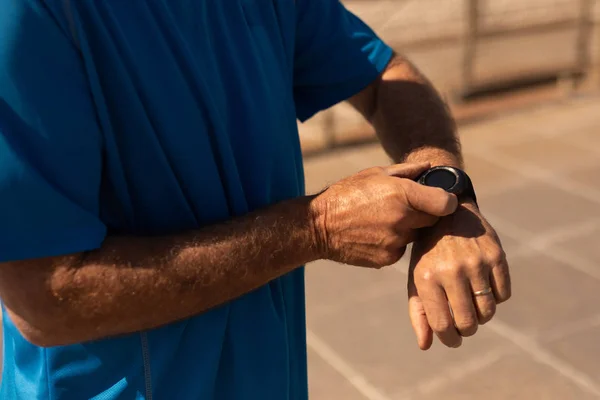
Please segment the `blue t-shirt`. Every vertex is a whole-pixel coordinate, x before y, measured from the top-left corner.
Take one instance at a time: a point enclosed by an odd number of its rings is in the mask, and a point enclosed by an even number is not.
[[[202,227],[304,193],[302,161],[296,123],[360,91],[377,77],[391,57],[391,51],[370,29],[335,0],[0,0],[0,262],[81,252],[99,248],[107,234],[149,235],[166,234]],[[221,307],[189,319],[145,332],[64,347],[42,348],[27,343],[4,313],[4,367],[0,397],[4,399],[177,399],[275,399],[307,399],[304,284],[303,269],[299,269]]]

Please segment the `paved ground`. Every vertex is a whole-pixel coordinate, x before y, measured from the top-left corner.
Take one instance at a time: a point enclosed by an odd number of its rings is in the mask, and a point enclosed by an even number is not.
[[[320,261],[307,267],[308,334],[311,394],[313,400],[384,400],[477,399],[495,400],[516,399],[572,400],[600,399],[600,186],[600,97],[588,97],[536,108],[463,128],[461,132],[468,169],[478,190],[482,209],[500,233],[510,261],[514,290],[514,299],[501,307],[495,320],[457,350],[444,349],[438,342],[428,353],[418,351],[408,320],[406,309],[406,262],[382,271],[367,271]],[[373,145],[308,159],[306,163],[307,183],[311,191],[366,167],[389,163],[382,151]]]

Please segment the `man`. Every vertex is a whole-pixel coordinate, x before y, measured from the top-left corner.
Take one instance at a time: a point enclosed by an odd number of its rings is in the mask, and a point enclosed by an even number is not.
[[[409,242],[415,240],[409,284],[411,318],[421,349],[430,347],[434,332],[446,346],[456,347],[493,316],[496,305],[511,296],[508,269],[498,237],[479,212],[473,196],[457,196],[412,181],[433,165],[462,166],[459,144],[451,118],[438,95],[410,63],[392,50],[336,0],[134,0],[128,1],[0,0],[0,294],[3,302],[4,362],[1,395],[2,399],[307,399],[303,264],[324,258],[373,269],[397,262]],[[296,122],[347,98],[375,126],[384,148],[398,164],[369,169],[333,185],[317,195],[304,196],[302,164]]]

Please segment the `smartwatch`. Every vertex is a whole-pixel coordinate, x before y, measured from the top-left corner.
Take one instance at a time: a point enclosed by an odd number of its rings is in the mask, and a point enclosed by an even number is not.
[[[416,180],[419,183],[426,186],[437,187],[441,188],[448,192],[456,195],[459,200],[473,200],[477,205],[477,200],[473,185],[470,178],[465,172],[458,168],[447,166],[436,166],[422,173]]]

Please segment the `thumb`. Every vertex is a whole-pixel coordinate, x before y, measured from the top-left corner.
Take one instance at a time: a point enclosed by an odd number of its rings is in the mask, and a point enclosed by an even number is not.
[[[385,168],[386,172],[391,176],[400,177],[398,178],[416,179],[420,175],[429,169],[432,165],[428,162],[421,163],[408,163],[396,164],[389,166]]]
[[[402,180],[402,184],[409,206],[416,210],[435,216],[442,217],[454,213],[458,205],[458,201],[457,196],[440,188],[426,186],[410,180]]]
[[[409,301],[408,299],[409,315],[411,324],[416,335],[418,345],[421,350],[427,350],[432,347],[433,339],[433,332],[428,322],[424,307],[421,300],[416,292],[416,288],[414,286],[414,281],[409,284]]]

